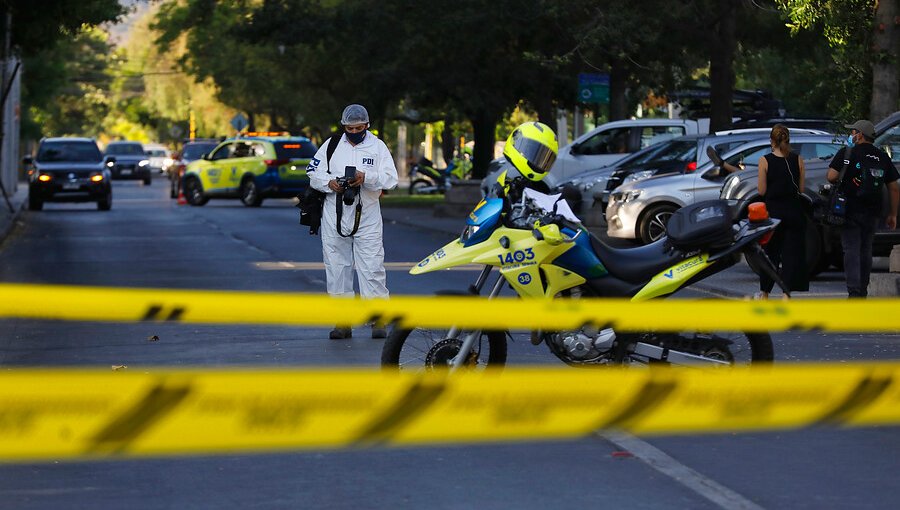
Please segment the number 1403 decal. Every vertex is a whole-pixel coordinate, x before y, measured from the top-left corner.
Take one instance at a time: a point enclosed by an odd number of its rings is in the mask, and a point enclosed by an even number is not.
[[[500,264],[507,264],[520,263],[529,260],[533,260],[535,256],[531,247],[524,250],[517,250],[513,252],[509,252],[504,255],[503,254],[497,255],[500,262]]]

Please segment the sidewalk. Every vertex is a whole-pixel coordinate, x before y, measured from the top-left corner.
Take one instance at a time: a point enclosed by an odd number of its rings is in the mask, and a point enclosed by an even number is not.
[[[11,232],[24,208],[27,201],[28,189],[27,183],[23,182],[19,182],[16,191],[6,190],[12,194],[8,198],[14,212],[10,212],[9,205],[5,200],[0,199],[0,243],[2,243]]]
[[[759,278],[743,261],[734,266],[693,285],[693,288],[724,298],[741,299],[754,295],[759,289]],[[430,209],[420,208],[388,208],[382,207],[382,215],[386,223],[393,223],[441,232],[453,236],[460,235],[465,225],[465,217],[455,218],[435,217]],[[846,297],[846,288],[843,272],[833,270],[820,274],[810,282],[810,291],[795,293],[794,297],[798,299],[838,299]],[[873,298],[877,294],[873,288],[878,280],[888,278],[888,258],[876,257],[873,262],[872,284],[869,288]],[[777,289],[773,294],[772,299],[780,299],[781,291]]]

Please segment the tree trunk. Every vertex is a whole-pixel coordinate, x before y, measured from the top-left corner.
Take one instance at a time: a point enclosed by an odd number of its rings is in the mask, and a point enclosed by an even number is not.
[[[870,108],[870,120],[876,123],[895,111],[900,97],[900,74],[898,70],[900,66],[900,4],[895,0],[880,0],[877,5],[874,20],[872,67],[873,81],[873,87]]]
[[[610,63],[609,114],[609,121],[621,120],[627,118],[626,105],[627,71],[623,63],[620,59],[612,59]]]
[[[252,112],[247,112],[248,124],[248,128],[246,129],[250,132],[252,132],[256,131],[255,114]]]
[[[452,128],[452,119],[448,118],[444,118],[444,127],[441,136],[441,143],[442,155],[446,164],[449,165],[453,158],[456,145],[456,141],[453,135]]]
[[[736,49],[736,23],[738,4],[738,0],[722,0],[718,6],[718,15],[709,48],[710,52],[710,131],[725,130],[732,126],[733,107],[732,103],[735,78],[733,67]]]
[[[474,157],[472,179],[480,179],[486,176],[487,168],[490,162],[493,158],[494,150],[496,125],[499,119],[500,115],[493,112],[482,109],[476,112],[471,118],[474,134],[474,144],[473,155]]]

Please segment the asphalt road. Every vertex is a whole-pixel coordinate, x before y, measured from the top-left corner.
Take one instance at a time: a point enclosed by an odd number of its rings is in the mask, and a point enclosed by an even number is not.
[[[900,485],[894,481],[900,462],[900,428],[847,430],[820,429],[762,434],[730,434],[643,439],[603,435],[575,441],[517,443],[388,450],[384,449],[90,462],[55,462],[0,466],[0,508],[504,508],[650,508],[897,508],[900,504]],[[152,186],[115,182],[113,211],[100,212],[91,204],[46,204],[44,212],[25,212],[20,225],[0,247],[0,281],[141,287],[324,292],[320,239],[304,233],[288,200],[269,200],[259,209],[245,208],[236,201],[214,201],[201,208],[177,206],[159,180]],[[382,342],[369,338],[367,328],[357,328],[352,341],[327,341],[328,328],[200,326],[173,324],[109,324],[0,320],[0,363],[9,366],[128,366],[131,371],[146,366],[377,366]],[[452,238],[437,228],[428,211],[390,213],[385,229],[389,289],[395,294],[429,294],[441,289],[464,289],[476,273],[456,270],[412,278],[402,264],[415,262]],[[894,335],[826,335],[818,333],[775,334],[777,361],[900,359],[900,340]],[[527,340],[511,344],[511,364],[558,364],[543,346],[533,348]],[[715,289],[742,288],[753,278],[737,267],[716,279],[716,286],[686,292],[689,297],[709,297]],[[817,285],[827,293],[840,292],[840,275],[828,274]]]

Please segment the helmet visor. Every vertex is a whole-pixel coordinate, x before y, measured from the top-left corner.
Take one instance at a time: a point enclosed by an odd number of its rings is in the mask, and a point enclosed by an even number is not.
[[[547,146],[535,140],[520,136],[515,139],[513,143],[514,149],[525,158],[532,170],[538,173],[546,173],[554,163],[557,155]]]

